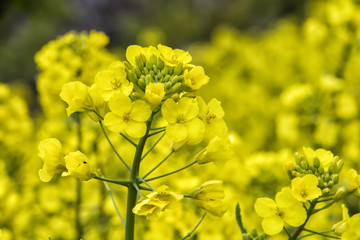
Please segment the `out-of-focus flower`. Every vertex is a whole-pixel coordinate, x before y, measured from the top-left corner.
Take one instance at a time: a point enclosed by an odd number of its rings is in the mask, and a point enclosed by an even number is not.
[[[234,155],[234,153],[232,149],[231,150],[231,145],[230,140],[226,137],[219,137],[217,136],[211,140],[207,147],[200,152],[196,155],[195,160],[200,164],[204,164],[210,162],[218,163],[227,161],[227,160],[231,159]]]
[[[44,164],[42,169],[40,169],[38,173],[41,180],[41,181],[45,182],[49,182],[56,173],[60,173],[64,171],[66,171],[65,164],[64,155],[62,152],[62,146],[58,139],[53,138],[49,138],[41,141],[38,146],[39,153],[39,157],[44,161]]]
[[[342,235],[347,229],[350,217],[349,218],[348,210],[344,204],[342,204],[342,214],[343,218],[342,221],[341,221],[337,223],[332,226],[332,229],[334,229],[335,234],[340,235]]]
[[[228,129],[225,122],[223,118],[225,114],[221,106],[221,102],[214,98],[206,105],[205,101],[199,96],[196,98],[199,104],[199,115],[200,119],[202,119],[206,127],[207,135],[212,136],[214,135],[219,136],[224,136],[228,133]]]
[[[291,181],[291,187],[294,198],[298,200],[298,201],[305,202],[308,200],[312,200],[321,196],[323,194],[322,193],[321,189],[317,187],[318,185],[318,180],[316,176],[311,174],[308,174],[303,177],[299,177],[295,178]]]
[[[357,189],[357,193],[360,194],[360,175],[358,175],[357,171],[353,169],[349,169],[347,173],[348,179],[350,183],[350,187],[349,188],[350,190]]]
[[[183,195],[168,191],[167,190],[168,186],[162,185],[155,191],[149,194],[144,198],[139,199],[139,201],[137,205],[132,209],[133,213],[146,216],[147,219],[150,219],[155,218],[161,215],[166,209],[170,209],[174,207],[176,203],[177,202],[183,198]]]
[[[111,112],[106,114],[104,120],[104,124],[108,127],[110,131],[117,133],[123,132],[134,138],[140,138],[145,135],[146,130],[146,126],[145,121],[150,117],[151,113],[151,108],[146,102],[139,100],[132,102],[130,98],[123,94],[116,94],[110,98],[109,105]]]
[[[79,112],[90,111],[94,110],[94,104],[89,94],[89,87],[84,84],[83,83],[78,81],[74,81],[74,82],[67,83],[63,85],[62,90],[60,94],[61,99],[65,101],[68,105],[68,108],[66,109],[68,117],[69,116],[75,112]]]
[[[280,233],[284,227],[284,223],[288,224],[295,227],[299,226],[305,222],[306,216],[306,211],[302,206],[301,202],[297,201],[293,196],[290,188],[286,187],[281,190],[282,191],[277,193],[275,197],[275,201],[269,198],[258,198],[254,204],[255,210],[259,216],[264,218],[262,224],[264,232],[270,235],[274,235]]]
[[[190,192],[190,195],[193,201],[199,206],[207,211],[212,215],[218,217],[222,217],[225,213],[227,210],[223,202],[225,195],[224,191],[222,187],[223,182],[218,180],[211,180],[213,181],[208,181],[204,183]]]
[[[319,159],[321,166],[323,166],[326,172],[328,169],[328,168],[331,164],[334,158],[334,157],[333,153],[324,149],[321,149],[321,148],[314,151],[313,149],[307,147],[303,147],[303,150],[306,158],[310,164],[313,164],[313,160],[315,156],[316,157]]]

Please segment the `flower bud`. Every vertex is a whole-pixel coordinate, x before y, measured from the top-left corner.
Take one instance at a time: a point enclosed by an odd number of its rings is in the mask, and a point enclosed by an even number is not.
[[[132,70],[128,70],[127,72],[128,80],[129,78],[130,82],[137,83],[137,79],[138,80],[136,75]]]
[[[254,239],[257,235],[257,231],[255,227],[253,228],[252,229],[250,234]]]
[[[343,187],[339,187],[336,192],[334,198],[333,197],[334,202],[337,202],[341,200],[347,195],[346,192],[345,187],[341,186]]]
[[[320,159],[319,161],[318,157],[315,156],[313,159],[313,165],[315,168],[319,168],[320,166]]]
[[[165,92],[163,84],[159,82],[155,83],[150,83],[146,86],[145,93],[145,97],[150,103],[155,105],[160,103],[161,101],[164,97],[165,96]]]
[[[150,71],[152,68],[152,64],[148,61],[145,62],[145,67]]]
[[[300,153],[296,152],[295,155],[295,161],[297,165],[300,165],[301,160],[301,156]]]
[[[318,168],[318,172],[321,174],[325,173],[324,172],[324,170],[323,166],[321,166]]]
[[[306,161],[302,161],[300,164],[300,165],[303,170],[307,170],[308,168],[308,163]]]
[[[142,74],[139,68],[137,67],[136,66],[133,70],[137,77],[139,78],[143,75]]]
[[[145,75],[149,74],[149,69],[146,67],[143,68],[143,72]]]
[[[182,74],[183,70],[183,63],[181,62],[179,62],[174,69],[174,75],[178,75]]]
[[[158,71],[158,68],[154,63],[152,66],[153,71],[157,74],[161,72]]]
[[[329,167],[328,171],[330,174],[333,173],[338,173],[338,171],[337,164],[334,162],[332,162]]]
[[[67,155],[64,157],[66,165],[69,174],[78,178],[81,180],[86,181],[94,177],[95,176],[93,168],[92,168],[88,162],[88,160],[87,156],[79,151],[75,151],[77,152],[72,152]]]
[[[145,84],[148,85],[154,81],[151,75],[146,75],[145,78]]]
[[[343,159],[339,159],[336,163],[338,170],[338,172],[340,172],[344,164],[344,160]]]
[[[136,56],[135,57],[135,63],[137,68],[139,68],[139,70],[143,70],[144,66],[143,57],[142,59],[141,54],[140,54]]]
[[[155,65],[157,63],[157,59],[158,59],[156,55],[155,54],[151,54],[150,59],[150,61],[148,61],[152,64],[150,65]]]
[[[326,188],[322,189],[322,194],[325,196],[329,194],[330,193],[330,189],[329,188]]]
[[[337,184],[339,180],[339,175],[338,174],[334,174],[331,176],[331,180],[332,180],[334,184]]]

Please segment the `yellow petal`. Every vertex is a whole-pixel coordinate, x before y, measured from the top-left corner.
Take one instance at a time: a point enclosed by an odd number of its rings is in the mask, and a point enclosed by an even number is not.
[[[190,120],[194,118],[198,115],[199,109],[199,107],[195,99],[184,97],[186,98],[181,98],[178,103],[178,112],[179,114],[183,114],[185,119]]]
[[[187,138],[188,134],[187,129],[184,124],[183,124],[173,123],[175,124],[171,124],[167,125],[166,129],[166,133],[169,137],[171,139],[175,141],[175,142],[179,142],[183,141]]]
[[[269,198],[258,198],[255,203],[254,207],[257,214],[261,217],[269,217],[276,214],[275,213],[277,208],[275,201]]]
[[[119,116],[123,116],[124,113],[130,113],[131,109],[131,99],[125,95],[120,93],[117,93],[112,96],[109,101],[109,107],[112,112]]]
[[[146,102],[139,100],[135,100],[131,105],[131,111],[132,119],[136,121],[143,122],[147,120],[150,117],[151,113],[151,108]]]
[[[284,225],[284,221],[279,216],[275,215],[274,216],[268,217],[263,219],[262,224],[265,233],[266,233],[269,235],[274,235],[280,233],[282,230]]]
[[[188,136],[188,144],[193,145],[197,144],[202,141],[203,138],[205,133],[205,126],[203,122],[200,119],[196,118],[194,119],[192,119],[192,120],[185,123],[185,127],[187,128]]]
[[[177,119],[178,115],[177,109],[177,105],[173,99],[167,99],[162,106],[161,112],[162,110],[162,115],[167,122],[170,123],[175,123]]]
[[[302,225],[305,221],[307,216],[306,211],[300,202],[298,202],[298,203],[286,209],[284,216],[284,221],[288,224],[295,227]]]
[[[124,129],[127,134],[131,137],[136,138],[140,138],[144,136],[146,131],[146,124],[143,122],[139,122],[131,120],[125,123],[125,125]]]
[[[106,114],[104,118],[104,125],[111,131],[117,133],[123,132],[125,127],[125,123],[123,119],[124,118],[122,118],[111,112],[110,112]]]
[[[214,98],[208,103],[209,114],[212,114],[216,115],[217,118],[223,118],[225,113],[224,112],[223,108],[221,106],[221,102]]]
[[[281,208],[286,208],[298,203],[300,203],[293,197],[291,189],[288,187],[283,187],[280,193],[279,191],[276,195],[275,200],[277,205]]]
[[[144,51],[142,47],[137,45],[132,45],[128,46],[128,47],[126,51],[126,58],[129,63],[133,66],[137,65],[135,63],[135,58],[136,56]]]

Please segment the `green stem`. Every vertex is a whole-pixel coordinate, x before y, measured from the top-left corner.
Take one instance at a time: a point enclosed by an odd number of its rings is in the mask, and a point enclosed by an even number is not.
[[[141,178],[144,179],[149,175],[155,170],[163,163],[167,160],[174,151],[175,150],[171,150],[169,154],[161,161],[153,168]]]
[[[161,130],[160,130],[152,133],[147,136],[150,137],[157,134],[165,131],[165,129]]]
[[[235,209],[235,214],[237,222],[242,234],[246,234],[247,232],[243,224],[241,215],[240,206],[238,202]]]
[[[312,232],[310,234],[306,234],[298,237],[297,239],[299,239],[314,235],[316,234],[319,235],[330,238],[338,239],[342,239],[340,237],[328,235],[323,233],[333,232],[334,231],[333,229],[319,232],[314,231],[307,229],[304,228],[304,231]]]
[[[136,204],[137,196],[137,192],[136,188],[132,185],[128,187],[127,207],[126,212],[126,216],[125,240],[132,240],[134,239],[135,217],[134,213],[132,211]],[[139,170],[141,159],[142,154],[146,141],[148,137],[150,126],[151,128],[152,119],[154,114],[152,114],[150,118],[147,122],[146,125],[146,130],[147,128],[145,135],[140,139],[138,144],[137,145],[133,163],[129,180],[132,184],[138,185],[139,181],[138,180]]]
[[[105,187],[111,199],[115,209],[121,221],[124,228],[125,228],[125,222],[120,213],[114,198],[111,190],[109,186],[106,181],[108,180],[104,180],[103,176],[101,177],[94,177],[95,179],[102,180]]]
[[[77,183],[76,196],[76,200],[75,217],[77,233],[77,239],[82,239],[84,233],[80,219],[80,215],[81,197],[82,184],[81,180],[77,179],[76,178]]]
[[[317,203],[317,199],[316,199],[312,201],[311,200],[310,205],[307,211],[307,217],[305,221],[301,226],[297,227],[295,231],[292,236],[287,239],[290,240],[296,240],[297,238],[303,230],[304,229],[306,224],[313,213],[314,210]]]
[[[104,134],[108,142],[112,149],[120,160],[125,166],[130,172],[131,170],[130,166],[124,161],[124,160],[117,151],[113,145],[107,134],[101,121],[99,121],[99,123]]]
[[[158,143],[165,135],[167,133],[163,133],[159,138],[147,151],[142,157],[141,160],[143,160],[152,150]]]
[[[104,178],[104,177],[95,176],[92,178],[106,182],[108,182],[124,186],[129,187],[130,183],[131,182],[127,181],[117,180]]]
[[[314,213],[316,213],[329,207],[333,205],[335,202],[331,202],[322,207],[318,209],[316,209],[315,208]]]
[[[95,110],[92,111],[102,120],[104,120],[104,118]]]
[[[195,164],[196,163],[198,162],[196,161],[193,162],[177,170],[170,172],[166,174],[165,174],[155,177],[147,179],[144,180],[148,182],[150,181],[158,179],[164,177],[168,176],[183,170]]]
[[[124,138],[135,147],[137,147],[137,144],[134,142],[128,137],[124,134],[122,133],[119,134]]]
[[[206,212],[205,212],[194,227],[193,228],[193,229],[182,238],[180,239],[183,240],[191,236],[193,233],[201,223],[206,215],[208,213]]]
[[[140,181],[149,187],[149,190],[150,188],[153,192],[154,191],[154,187],[153,189],[152,186],[147,183],[144,179],[138,176],[139,177],[137,177],[139,181]]]
[[[289,238],[292,236],[290,234],[285,227],[284,225],[283,229]]]
[[[157,130],[162,130],[166,128],[164,125],[163,127],[151,128],[150,131]]]

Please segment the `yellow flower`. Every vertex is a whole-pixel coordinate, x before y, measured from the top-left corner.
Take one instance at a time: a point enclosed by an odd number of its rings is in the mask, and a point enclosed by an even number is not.
[[[342,235],[341,238],[341,240],[360,240],[360,215],[359,213],[352,216],[351,217],[348,221],[345,231]]]
[[[218,180],[211,180],[213,181],[208,181],[202,184],[202,185],[195,189],[190,192],[190,195],[193,201],[199,206],[207,211],[212,215],[218,217],[222,217],[225,213],[227,211],[225,206],[224,205],[223,200],[225,196],[224,189],[223,191],[222,186],[223,182]]]
[[[157,56],[159,55],[158,51],[155,47],[151,46],[147,47],[143,47],[136,45],[129,45],[126,51],[126,58],[129,63],[133,66],[137,65],[136,64],[135,61],[135,57],[140,54],[143,54],[148,61],[153,53],[156,57]]]
[[[163,84],[159,82],[155,82],[157,83],[151,83],[146,86],[145,93],[145,98],[152,104],[159,104],[164,97],[165,96],[165,92]]]
[[[158,43],[157,48],[160,54],[161,59],[168,65],[171,66],[175,66],[181,63],[185,66],[188,66],[192,59],[191,54],[190,56],[189,52],[186,52],[180,49],[175,49],[173,50],[172,48],[159,44]]]
[[[139,201],[137,205],[132,209],[133,213],[146,216],[147,219],[150,219],[155,218],[161,215],[166,209],[170,209],[174,207],[177,201],[181,200],[184,196],[179,194],[165,190],[169,187],[162,185],[155,191],[149,194],[144,198],[139,199]]]
[[[97,122],[103,120],[97,115],[99,114],[100,116],[104,116],[106,108],[106,103],[104,99],[102,98],[101,91],[97,85],[95,84],[93,84],[89,89],[89,94],[91,98],[94,105],[94,109],[96,112],[96,113],[92,111],[88,112],[89,117],[93,120]]]
[[[340,235],[341,235],[347,230],[349,221],[350,219],[348,212],[348,210],[344,204],[342,204],[342,210],[343,220],[337,223],[332,226],[332,229],[334,229],[335,234]]]
[[[203,67],[199,66],[194,66],[190,71],[187,69],[186,68],[183,75],[184,77],[184,82],[189,88],[193,90],[197,90],[201,88],[202,86],[207,84],[209,81],[209,77],[206,75],[205,74]]]
[[[49,182],[56,173],[60,173],[66,170],[65,166],[64,155],[62,152],[62,146],[60,142],[56,139],[54,138],[50,138],[41,141],[38,146],[39,152],[39,156],[44,162],[43,168],[39,170],[38,174],[42,182]]]
[[[67,113],[68,116],[75,112],[79,112],[90,111],[94,110],[94,105],[92,100],[89,94],[89,87],[84,84],[83,83],[78,81],[73,81],[75,82],[70,82],[63,85],[62,90],[60,94],[61,99],[67,103],[68,104]]]
[[[325,171],[327,171],[329,166],[330,166],[334,158],[334,157],[333,153],[324,149],[321,149],[321,148],[314,151],[313,149],[305,147],[303,147],[303,150],[306,158],[310,164],[313,164],[313,160],[315,156],[316,157],[319,159],[321,166],[323,166]]]
[[[189,144],[195,144],[199,143],[202,139],[205,132],[205,127],[203,123],[197,116],[199,111],[199,107],[197,102],[195,99],[187,98],[181,98],[177,103],[172,99],[167,99],[162,106],[162,115],[168,123],[166,128],[166,132],[170,139],[177,143],[177,142],[188,141]]]
[[[110,131],[117,133],[125,133],[134,138],[140,138],[145,135],[146,130],[146,126],[145,121],[150,117],[151,113],[151,109],[149,105],[143,101],[139,100],[132,102],[130,98],[123,94],[115,94],[110,98],[109,105],[111,112],[106,114],[104,120],[104,124],[108,127]]]
[[[321,196],[323,194],[322,193],[321,189],[317,187],[318,183],[318,180],[316,176],[311,174],[307,174],[306,176],[294,178],[291,182],[291,186],[293,195],[298,201],[306,202],[308,200],[312,200]]]
[[[215,136],[210,142],[206,148],[196,155],[195,160],[200,164],[204,164],[210,162],[218,163],[220,162],[224,162],[227,160],[231,159],[234,155],[233,150],[232,152],[230,140],[226,137],[221,137]]]
[[[224,136],[228,133],[228,129],[225,122],[223,118],[225,114],[221,106],[221,102],[214,98],[206,105],[205,101],[199,96],[198,95],[197,100],[199,104],[199,113],[200,119],[202,119],[206,127],[206,131],[209,136],[215,135],[220,136]]]
[[[349,169],[347,173],[348,179],[350,183],[350,190],[357,189],[357,193],[360,194],[360,175],[358,175],[356,170],[352,169]]]
[[[75,151],[77,152],[72,152],[67,155],[64,157],[66,165],[66,167],[68,170],[68,174],[76,177],[83,181],[87,181],[95,176],[93,168],[92,168],[88,162],[88,160],[87,156],[79,151]]]
[[[107,102],[114,93],[121,93],[127,96],[132,92],[133,88],[133,83],[129,82],[126,77],[125,64],[119,61],[115,61],[109,66],[108,70],[102,71],[96,74],[95,79],[95,84],[98,86],[102,93],[102,96],[106,102]]]
[[[296,227],[301,225],[305,222],[307,214],[301,203],[292,196],[291,189],[285,186],[280,192],[275,195],[275,201],[269,198],[258,198],[254,204],[255,210],[259,216],[264,218],[262,224],[264,232],[270,235],[274,235],[280,233],[284,226],[284,222],[292,226]]]

